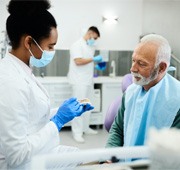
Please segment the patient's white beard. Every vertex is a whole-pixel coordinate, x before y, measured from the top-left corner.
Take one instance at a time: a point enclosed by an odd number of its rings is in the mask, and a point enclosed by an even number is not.
[[[156,79],[158,75],[159,67],[156,67],[149,77],[147,78],[142,76],[141,74],[132,72],[131,73],[133,76],[133,82],[138,85],[145,86],[143,85],[147,85],[152,81]],[[139,80],[138,80],[134,77],[138,77],[141,79]]]

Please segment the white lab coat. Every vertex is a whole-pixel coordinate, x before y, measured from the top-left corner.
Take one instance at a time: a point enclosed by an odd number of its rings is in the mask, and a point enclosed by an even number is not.
[[[95,52],[95,48],[88,45],[87,46],[87,42],[83,39],[85,38],[81,38],[76,42],[74,43],[70,49],[70,63],[69,68],[68,77],[70,84],[75,85],[84,85],[89,86],[93,84],[93,83],[94,63],[92,62],[89,63],[84,65],[76,65],[76,62],[75,64],[74,59],[78,58],[82,58],[84,59],[89,58],[93,58]]]
[[[94,62],[89,63],[84,65],[76,65],[74,59],[78,58],[82,58],[84,59],[88,58],[92,58],[94,57],[95,49],[94,47],[87,45],[87,44],[86,40],[82,37],[77,41],[73,44],[70,50],[70,60],[69,71],[68,76],[69,82],[72,86],[73,92],[73,97],[77,97],[79,99],[87,98],[91,99],[93,97],[91,96],[93,85]],[[77,118],[73,119],[71,125],[73,134],[78,135],[82,135],[89,127],[90,115],[90,111],[84,114],[80,117],[75,117]]]
[[[8,53],[5,58],[0,61],[0,169],[30,169],[30,162],[33,156],[40,154],[44,154],[52,152],[65,151],[77,150],[74,148],[62,148],[59,145],[60,141],[59,137],[59,133],[56,126],[53,122],[49,121],[50,111],[50,103],[48,95],[45,90],[32,74],[28,74],[28,67],[14,56]]]

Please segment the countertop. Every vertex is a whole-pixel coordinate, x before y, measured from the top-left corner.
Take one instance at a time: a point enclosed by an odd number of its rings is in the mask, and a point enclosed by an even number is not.
[[[93,80],[94,83],[118,83],[122,82],[122,78],[124,77],[120,76],[114,77],[104,76],[100,76],[98,77],[94,77]],[[68,83],[68,78],[66,77],[50,77],[46,76],[44,77],[37,77],[38,80],[42,83],[47,83],[51,82],[56,83]]]

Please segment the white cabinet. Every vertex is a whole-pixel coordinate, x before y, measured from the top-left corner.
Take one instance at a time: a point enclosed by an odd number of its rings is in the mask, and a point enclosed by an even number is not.
[[[43,85],[46,89],[47,90],[50,97],[51,104],[51,108],[55,108],[60,106],[63,102],[65,100],[71,97],[72,97],[72,90],[71,86],[67,83],[59,83],[49,82],[45,82],[47,83],[42,83]]]
[[[93,104],[94,108],[93,113],[100,112],[101,112],[101,89],[94,89],[93,94],[93,98],[90,100],[92,100],[91,103]]]
[[[110,104],[114,99],[120,95],[122,95],[121,88],[121,82],[122,78],[121,77],[115,78],[104,77],[94,78],[94,82],[95,86],[97,83],[98,87],[98,91],[96,88],[95,91],[95,97],[96,97],[93,102],[97,102],[93,105],[97,106],[94,113],[93,111],[90,117],[90,125],[100,125],[104,124],[104,119],[108,108]],[[38,80],[41,82],[48,92],[50,97],[51,103],[51,108],[55,108],[60,106],[64,100],[68,99],[68,98],[72,97],[72,89],[68,82],[67,78],[65,77],[43,77],[45,78],[38,77]],[[69,122],[66,126],[67,126],[71,125],[70,124]],[[100,101],[98,100],[100,97]],[[99,106],[100,103],[100,108]]]

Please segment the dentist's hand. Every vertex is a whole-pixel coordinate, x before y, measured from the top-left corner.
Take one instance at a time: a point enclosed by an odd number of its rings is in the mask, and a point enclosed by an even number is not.
[[[89,103],[85,104],[81,104],[83,107],[83,112],[89,111],[95,108],[93,107],[95,106],[93,106]]]
[[[95,69],[97,70],[104,71],[106,68],[106,62],[101,62],[97,64],[96,63]]]
[[[94,56],[93,59],[94,62],[101,62],[102,60],[102,56],[100,55],[96,55],[98,56]]]
[[[54,122],[56,125],[58,129],[59,132],[64,125],[65,124],[70,121],[75,117],[79,116],[86,111],[91,110],[95,107],[92,107],[94,106],[88,105],[85,106],[79,103],[76,98],[71,98],[65,101],[64,102],[59,108],[57,112],[50,120]]]

